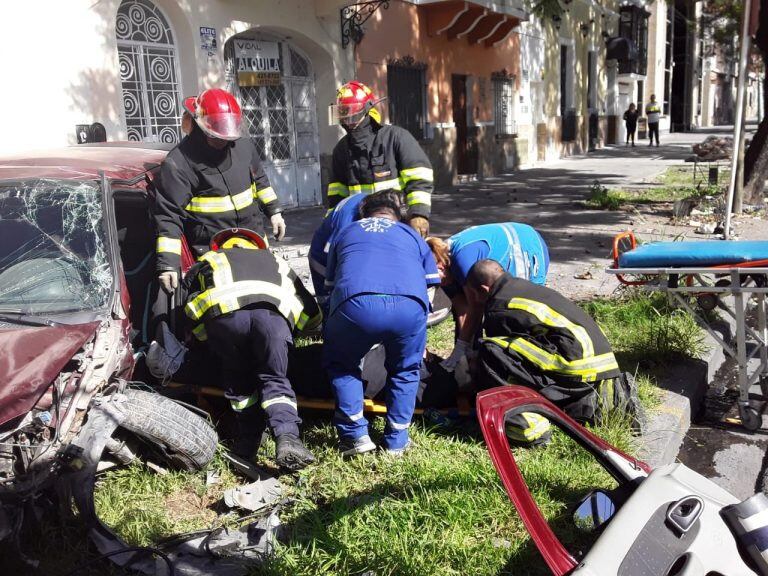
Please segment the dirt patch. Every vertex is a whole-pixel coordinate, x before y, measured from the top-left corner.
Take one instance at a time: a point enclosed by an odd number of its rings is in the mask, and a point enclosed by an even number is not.
[[[173,493],[165,497],[164,504],[168,518],[174,522],[193,522],[200,525],[210,525],[215,521],[218,515],[214,509],[220,501],[222,495],[221,490],[211,486],[201,497],[193,487],[187,487],[183,490]]]

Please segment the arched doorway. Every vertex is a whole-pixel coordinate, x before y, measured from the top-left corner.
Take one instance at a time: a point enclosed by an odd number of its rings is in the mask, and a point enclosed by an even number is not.
[[[281,204],[291,207],[316,205],[322,202],[314,73],[310,59],[298,47],[287,41],[268,36],[245,33],[229,40],[225,48],[227,76],[227,87],[240,101],[244,116],[244,123],[265,165],[270,181],[280,198]],[[279,58],[280,80],[272,85],[243,85],[238,81],[236,40],[269,43],[277,52]]]
[[[150,141],[170,143],[178,142],[180,138],[180,81],[173,33],[168,21],[159,8],[149,0],[123,0],[118,10],[115,27],[119,60],[119,66],[128,139],[132,141]]]

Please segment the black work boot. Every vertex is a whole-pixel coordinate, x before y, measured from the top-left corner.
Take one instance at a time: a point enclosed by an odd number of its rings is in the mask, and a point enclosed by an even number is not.
[[[235,417],[237,424],[238,431],[237,436],[234,440],[231,451],[236,455],[245,459],[251,459],[259,449],[264,439],[267,425],[265,415],[259,406],[253,406],[239,412],[235,412]]]
[[[315,458],[312,453],[308,450],[297,436],[285,432],[276,438],[276,455],[275,460],[279,467],[291,471],[297,471],[315,462]]]

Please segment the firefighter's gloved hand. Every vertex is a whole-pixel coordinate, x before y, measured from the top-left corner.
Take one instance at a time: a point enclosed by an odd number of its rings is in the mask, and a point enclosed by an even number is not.
[[[416,230],[423,238],[427,237],[429,233],[429,220],[422,216],[412,216],[409,222],[410,226]]]
[[[465,357],[471,348],[470,343],[460,339],[456,341],[454,348],[449,357],[440,364],[442,368],[449,372],[453,372],[463,357]]]
[[[282,215],[279,213],[271,216],[270,221],[272,225],[272,231],[275,239],[279,241],[283,239],[286,231],[286,225]]]
[[[174,292],[177,288],[179,284],[178,277],[178,272],[172,270],[168,270],[160,273],[158,277],[159,282],[164,291],[170,294]]]

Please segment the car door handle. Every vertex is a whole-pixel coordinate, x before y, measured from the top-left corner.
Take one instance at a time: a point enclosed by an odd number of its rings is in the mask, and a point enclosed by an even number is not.
[[[690,530],[699,518],[703,510],[704,506],[703,500],[699,496],[691,495],[682,498],[675,503],[671,504],[667,512],[666,519],[668,526],[674,530],[678,536],[682,536]]]

